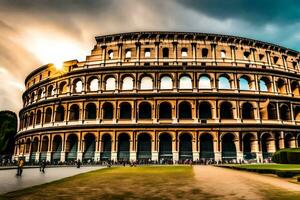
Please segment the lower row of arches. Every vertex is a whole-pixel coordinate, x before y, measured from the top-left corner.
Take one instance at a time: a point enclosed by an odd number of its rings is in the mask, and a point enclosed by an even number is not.
[[[242,152],[242,159],[247,160],[252,159],[256,159],[258,151],[262,153],[262,158],[268,158],[279,148],[279,142],[271,133],[263,133],[259,139],[252,133],[244,134],[241,140],[237,139],[235,134],[231,133],[223,134],[219,143],[210,133],[205,133],[200,135],[197,147],[191,134],[187,133],[180,134],[177,142],[173,139],[171,134],[167,133],[160,134],[157,139],[157,148],[154,148],[155,144],[155,139],[149,133],[142,133],[137,136],[135,148],[131,147],[134,145],[129,134],[125,133],[119,134],[115,141],[110,134],[106,134],[102,135],[101,139],[98,143],[94,134],[88,133],[81,142],[76,134],[70,134],[64,142],[60,135],[54,135],[51,145],[48,136],[44,136],[41,141],[36,136],[32,142],[29,138],[24,142],[19,142],[16,146],[16,156],[26,155],[30,155],[29,160],[36,160],[38,155],[40,160],[63,161],[73,161],[79,159],[86,160],[96,160],[96,153],[100,153],[98,160],[107,160],[116,159],[119,161],[128,161],[133,159],[142,160],[153,160],[154,156],[153,153],[157,154],[155,159],[162,160],[174,160],[174,153],[175,151],[179,161],[188,160],[203,159],[216,159],[216,152],[220,152],[221,160],[228,160],[237,159],[238,152]],[[297,139],[291,134],[286,134],[284,138],[284,148],[288,148],[300,146],[300,135]],[[134,159],[131,154],[134,151]],[[51,156],[49,160],[50,153]]]

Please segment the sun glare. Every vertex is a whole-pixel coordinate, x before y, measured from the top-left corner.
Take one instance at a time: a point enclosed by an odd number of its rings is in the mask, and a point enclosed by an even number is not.
[[[40,32],[30,31],[26,34],[25,43],[25,47],[37,57],[43,64],[47,64],[52,63],[58,69],[62,69],[64,61],[73,60],[77,59],[78,60],[83,60],[85,55],[87,54],[79,43],[63,35]]]

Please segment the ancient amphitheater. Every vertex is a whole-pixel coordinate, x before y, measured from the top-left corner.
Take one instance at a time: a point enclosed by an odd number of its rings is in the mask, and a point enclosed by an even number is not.
[[[75,60],[65,62],[60,70],[51,64],[39,67],[26,77],[26,90],[23,95],[24,106],[20,113],[20,125],[15,144],[15,158],[22,156],[28,161],[46,160],[50,161],[93,160],[137,160],[145,162],[154,161],[173,161],[213,159],[217,161],[224,160],[253,160],[259,162],[269,158],[277,149],[300,146],[300,134],[299,130],[300,110],[299,82],[300,78],[299,52],[281,46],[246,38],[225,35],[187,32],[134,32],[100,36],[96,37],[96,44],[85,61],[79,62]]]

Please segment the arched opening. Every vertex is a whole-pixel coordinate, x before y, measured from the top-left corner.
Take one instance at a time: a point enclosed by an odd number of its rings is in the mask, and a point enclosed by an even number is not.
[[[96,105],[93,103],[88,103],[86,106],[85,113],[86,111],[85,116],[85,118],[89,120],[94,119],[96,119],[97,111]]]
[[[231,89],[230,80],[228,76],[226,75],[222,75],[219,77],[218,84],[218,88],[221,89]]]
[[[34,141],[33,139],[31,150],[30,157],[29,159],[31,163],[36,161],[36,154],[38,150],[39,140],[38,138],[34,138]]]
[[[45,123],[50,123],[52,118],[52,109],[51,108],[47,108],[46,110],[45,119]]]
[[[299,96],[299,85],[297,81],[293,81],[291,85],[292,94],[295,96]]]
[[[184,101],[180,103],[179,106],[179,119],[192,119],[192,111],[191,104],[189,102],[185,101]]]
[[[159,162],[162,163],[167,163],[172,162],[173,157],[172,150],[172,138],[170,134],[166,133],[161,133],[159,137]]]
[[[185,75],[184,75],[180,77],[179,82],[179,89],[191,89],[193,88],[192,84],[192,80],[189,76]]]
[[[116,81],[114,77],[110,77],[106,79],[105,84],[105,90],[107,91],[111,91],[116,89]]]
[[[171,77],[169,76],[162,76],[160,82],[160,89],[165,90],[169,89],[169,90],[173,88],[173,81]]]
[[[160,102],[159,109],[159,119],[172,119],[172,107],[170,103],[166,102],[162,102],[161,104]]]
[[[169,49],[167,48],[163,48],[163,58],[168,58],[169,56]]]
[[[89,133],[84,136],[84,147],[83,160],[86,161],[92,161],[94,160],[95,152],[95,138],[94,134],[91,134]]]
[[[213,143],[213,139],[212,135],[205,133],[200,136],[200,159],[214,159],[214,152]]]
[[[151,104],[147,102],[143,102],[139,104],[139,119],[151,119],[152,117],[152,111]]]
[[[61,82],[59,86],[59,94],[63,94],[67,93],[68,89],[67,88],[67,83],[65,82]]]
[[[77,135],[73,134],[72,134],[68,136],[66,143],[66,161],[75,161],[77,158],[78,143],[78,139]]]
[[[56,111],[55,120],[56,122],[60,122],[64,121],[65,111],[64,112],[64,107],[61,105],[57,107]]]
[[[36,123],[37,125],[41,123],[41,117],[42,115],[41,110],[38,110],[36,114]]]
[[[52,154],[52,162],[56,162],[55,163],[60,161],[62,148],[62,137],[59,135],[55,135],[53,139]]]
[[[265,77],[262,77],[259,81],[259,90],[265,92],[271,91],[271,83],[269,79]]]
[[[203,58],[207,58],[208,54],[208,49],[207,48],[203,48],[202,51],[202,56]]]
[[[287,148],[293,148],[294,147],[293,142],[294,142],[294,138],[292,134],[289,133],[285,135],[284,142],[284,147]]]
[[[130,103],[126,102],[122,102],[120,105],[120,119],[131,119],[131,113],[132,109]]]
[[[263,159],[270,159],[275,151],[275,143],[274,138],[270,135],[272,134],[266,133],[262,135],[261,139],[261,143],[262,149]]]
[[[297,122],[300,121],[300,106],[295,106],[294,109],[294,118]]]
[[[77,104],[73,104],[70,108],[70,113],[69,120],[72,121],[79,120],[80,116],[80,110],[78,105]]]
[[[283,94],[285,94],[286,93],[285,82],[283,79],[279,79],[277,82],[277,92]]]
[[[113,50],[109,50],[108,53],[108,59],[111,60],[115,57],[114,56]]]
[[[49,143],[49,138],[46,136],[45,135],[42,139],[41,150],[40,157],[40,161],[44,161],[42,160],[46,161],[47,159],[47,155]]]
[[[256,159],[256,155],[255,150],[256,152],[255,145],[255,136],[253,134],[249,133],[245,135],[244,134],[243,141],[243,149],[244,159],[247,160]]]
[[[29,138],[26,140],[25,149],[25,153],[28,154],[30,153],[30,146],[31,142]]]
[[[54,89],[53,85],[50,85],[48,88],[47,93],[47,97],[55,96],[54,95]]]
[[[37,100],[41,100],[39,99],[43,98],[43,89],[39,89],[37,93]]]
[[[146,76],[142,78],[140,82],[140,89],[143,90],[152,90],[153,88],[153,81],[151,77],[147,76]]]
[[[24,116],[24,127],[27,127],[28,125],[28,117],[26,113]]]
[[[101,148],[101,154],[100,156],[101,160],[110,160],[111,158],[111,146],[112,148],[111,136],[108,134],[104,134],[102,137],[101,146],[102,150]]]
[[[254,119],[254,111],[253,107],[251,103],[246,102],[246,104],[245,102],[242,106],[242,119]]]
[[[126,77],[124,77],[122,83],[122,90],[133,90],[133,86],[134,82],[132,77],[128,76]]]
[[[124,133],[123,133],[118,136],[118,152],[117,157],[118,155],[118,161],[129,161],[130,157],[130,138],[128,134]]]
[[[208,75],[202,75],[204,76],[200,76],[199,81],[199,89],[211,89],[211,82],[210,77],[206,76]]]
[[[76,79],[75,81],[74,79],[73,86],[73,93],[81,93],[83,90],[83,84],[81,80],[82,79]]]
[[[226,133],[222,138],[222,159],[224,160],[231,161],[236,159],[237,154],[236,154],[235,137],[233,134],[229,133]]]
[[[220,53],[221,58],[226,58],[226,51],[225,50],[221,50]]]
[[[284,104],[282,106],[281,104],[280,111],[280,119],[286,121],[290,120],[290,110],[288,106]]]
[[[239,80],[239,89],[242,90],[250,90],[250,82],[248,77],[246,76],[242,76]]]
[[[232,109],[233,111],[232,104],[229,102],[222,102],[220,106],[220,118],[223,119],[233,119],[233,114]]]
[[[201,102],[199,105],[199,118],[202,119],[212,119],[212,113],[211,104],[208,102]]]
[[[98,78],[94,77],[93,77],[89,79],[88,82],[88,91],[93,92],[98,91],[99,86],[99,82]]]
[[[33,124],[34,117],[34,113],[32,111],[29,116],[29,126],[32,126]]]
[[[112,104],[109,102],[105,102],[102,107],[103,111],[103,119],[113,119],[114,114],[113,113],[114,109]]]
[[[193,160],[192,149],[192,138],[190,134],[184,133],[179,136],[179,159],[180,161]]]
[[[125,52],[125,58],[127,59],[131,58],[131,50],[130,49],[126,49]]]
[[[267,109],[268,114],[268,118],[269,120],[272,119],[277,119],[277,109],[275,104],[273,103],[269,103]]]
[[[186,58],[188,55],[188,49],[186,48],[182,48],[181,51],[181,56],[182,58]]]
[[[151,160],[151,137],[150,135],[146,133],[143,133],[138,135],[138,139],[137,154],[137,158],[138,160],[146,163],[150,160]]]

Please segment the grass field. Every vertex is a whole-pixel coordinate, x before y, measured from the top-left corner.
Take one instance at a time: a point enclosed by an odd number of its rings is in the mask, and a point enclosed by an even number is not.
[[[117,167],[107,168],[74,176],[57,181],[10,193],[0,196],[0,199],[26,199],[30,200],[53,199],[103,199],[107,200],[114,199],[143,199],[147,200],[174,199],[223,199],[222,196],[215,194],[214,190],[208,190],[204,188],[200,189],[199,184],[202,184],[210,180],[196,180],[191,166],[148,166],[146,167]],[[290,193],[270,187],[261,187],[257,188],[264,197],[263,199],[296,199],[300,198],[300,194]],[[222,184],[217,187],[222,190]],[[237,184],[235,187],[238,188]],[[211,191],[210,193],[206,191]]]
[[[192,167],[189,166],[161,167],[130,167],[108,168],[71,177],[54,182],[15,192],[6,194],[1,198],[22,199],[89,199],[156,199],[197,199],[197,197],[209,198],[211,195],[203,193],[194,185],[195,181],[193,177]]]
[[[300,171],[300,164],[241,164],[243,165],[237,164],[229,164],[224,166],[232,166],[240,168],[249,169],[265,169],[282,170],[295,170]]]

